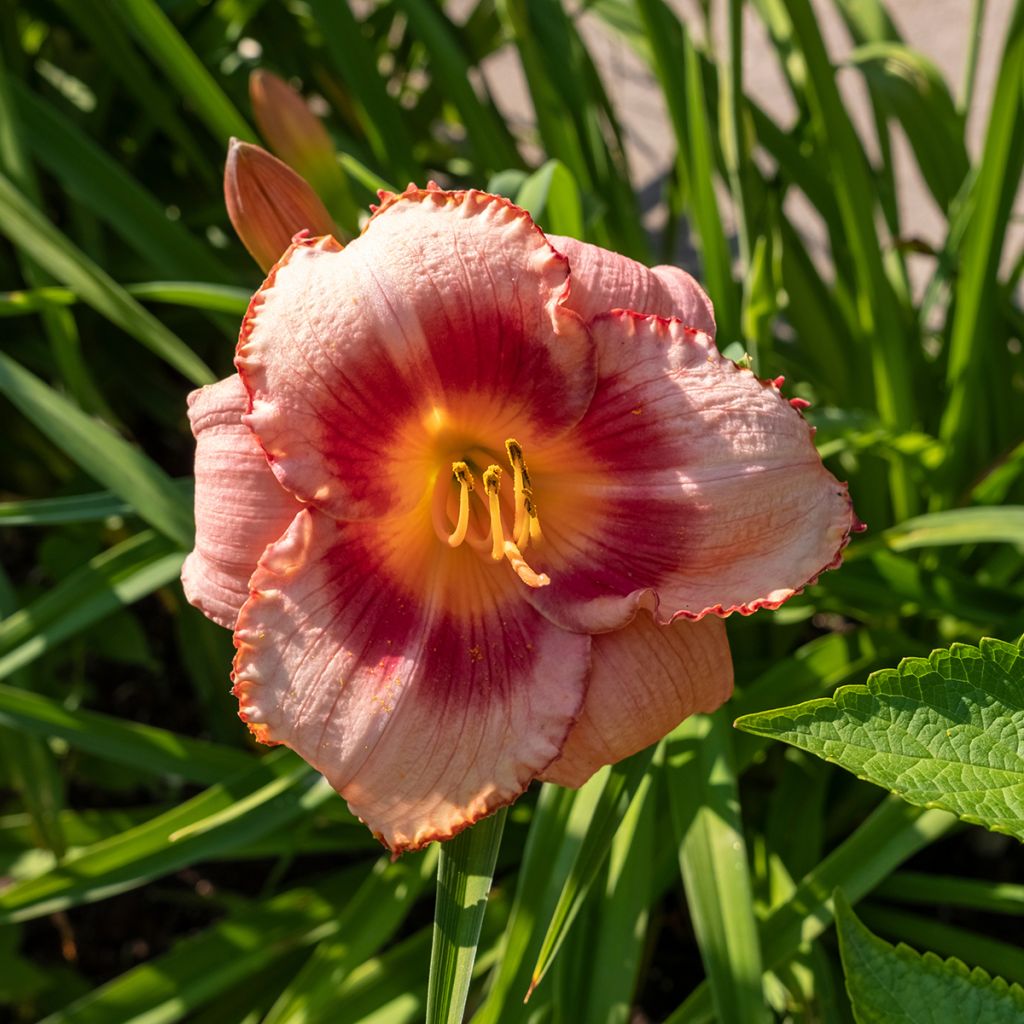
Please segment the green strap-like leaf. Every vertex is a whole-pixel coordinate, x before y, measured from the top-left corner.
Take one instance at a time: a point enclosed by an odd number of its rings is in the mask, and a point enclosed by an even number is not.
[[[986,638],[978,648],[958,644],[924,658],[906,658],[898,668],[874,673],[865,685],[842,687],[834,697],[739,718],[737,726],[750,732],[783,740],[835,763],[916,805],[950,810],[965,820],[1024,839],[1024,758],[1019,741],[1024,728],[1024,657],[1019,646]]]
[[[75,291],[81,299],[176,369],[194,384],[212,383],[216,376],[185,343],[145,309],[53,225],[4,175],[0,175],[0,230],[52,276]]]
[[[4,354],[0,352],[0,391],[41,431],[61,450],[86,472],[130,504],[142,518],[174,542],[183,551],[192,546],[193,526],[190,502],[171,478],[150,459],[102,423],[88,416],[45,383]]]
[[[575,860],[549,924],[533,971],[529,992],[533,991],[547,972],[583,904],[600,869],[606,861],[615,835],[634,799],[643,799],[646,788],[651,784],[650,764],[656,749],[652,746],[635,754],[612,767]]]
[[[872,934],[856,917],[840,891],[835,898],[837,927],[846,982],[857,1024],[946,1024],[953,1020],[984,1022],[988,1024],[1017,1024],[1024,1016],[1024,990],[999,978],[992,978],[980,968],[969,969],[962,961],[952,958],[944,961],[932,953],[920,954],[905,945],[893,946]]]
[[[0,621],[0,680],[31,662],[48,650],[108,615],[178,578],[184,555],[169,540],[150,531],[144,531],[104,552],[72,572],[59,583],[30,604]]]
[[[480,934],[507,812],[504,807],[448,841],[443,847],[438,864],[437,894],[429,975],[426,1015],[426,1024],[459,1024],[463,1019]]]
[[[695,716],[683,722],[667,741],[667,770],[665,775],[687,901],[719,1020],[724,1024],[756,1024],[768,1019],[761,988],[762,965],[746,851],[740,814],[736,774],[725,711]]]

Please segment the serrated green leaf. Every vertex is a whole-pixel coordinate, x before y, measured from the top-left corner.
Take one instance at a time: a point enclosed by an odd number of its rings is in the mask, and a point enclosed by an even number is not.
[[[958,644],[924,658],[906,658],[899,667],[874,673],[865,685],[841,687],[834,697],[744,717],[736,721],[737,728],[785,741],[830,761],[918,806],[947,809],[965,820],[1024,839],[1024,757],[1018,740],[1024,729],[1024,657],[1019,646],[985,638],[979,648]]]
[[[951,1009],[957,1020],[984,1022],[988,1024],[1018,1024],[1024,1014],[1024,990],[999,978],[992,978],[980,968],[969,969],[962,961],[952,958],[944,961],[932,953],[921,954],[902,944],[895,947],[873,935],[856,917],[842,893],[837,891],[835,898],[837,928],[847,987],[858,1024],[949,1024]]]

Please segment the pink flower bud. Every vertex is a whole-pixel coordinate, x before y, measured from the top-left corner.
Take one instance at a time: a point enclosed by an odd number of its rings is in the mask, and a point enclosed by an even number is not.
[[[229,145],[224,181],[225,199],[229,217],[238,236],[261,268],[266,272],[283,255],[295,234],[305,229],[315,236],[337,233],[335,225],[319,197],[302,177],[280,160],[258,146],[232,139]]]

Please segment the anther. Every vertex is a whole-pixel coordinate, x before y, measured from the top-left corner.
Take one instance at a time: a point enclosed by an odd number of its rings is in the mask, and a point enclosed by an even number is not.
[[[467,535],[469,520],[469,494],[474,488],[474,484],[472,474],[465,462],[458,461],[452,463],[452,471],[454,479],[460,484],[459,509],[457,525],[447,539],[450,546],[454,548],[462,544]]]
[[[532,485],[524,459],[522,447],[516,439],[510,438],[505,441],[506,449],[513,472],[513,497],[514,519],[512,531],[516,544],[522,545],[526,543],[529,537],[529,515],[527,508],[532,496]]]

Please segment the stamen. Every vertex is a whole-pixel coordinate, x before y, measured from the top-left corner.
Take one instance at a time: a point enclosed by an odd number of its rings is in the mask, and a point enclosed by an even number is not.
[[[514,521],[512,530],[516,544],[522,545],[527,542],[529,535],[527,526],[529,518],[527,507],[532,497],[532,485],[524,459],[522,448],[518,441],[510,437],[505,443],[507,453],[514,473],[513,492]]]
[[[537,574],[526,562],[518,546],[510,541],[504,541],[503,552],[521,580],[527,585],[533,588],[539,588],[550,584],[550,578],[545,573]]]
[[[500,561],[504,556],[504,548],[505,540],[499,501],[499,491],[501,471],[501,467],[491,464],[483,474],[483,482],[488,498],[492,545],[491,556],[496,561]]]
[[[457,547],[465,541],[469,523],[469,494],[474,488],[473,477],[466,463],[458,461],[452,464],[453,477],[460,483],[459,511],[457,525],[448,538],[448,543],[452,548]]]

